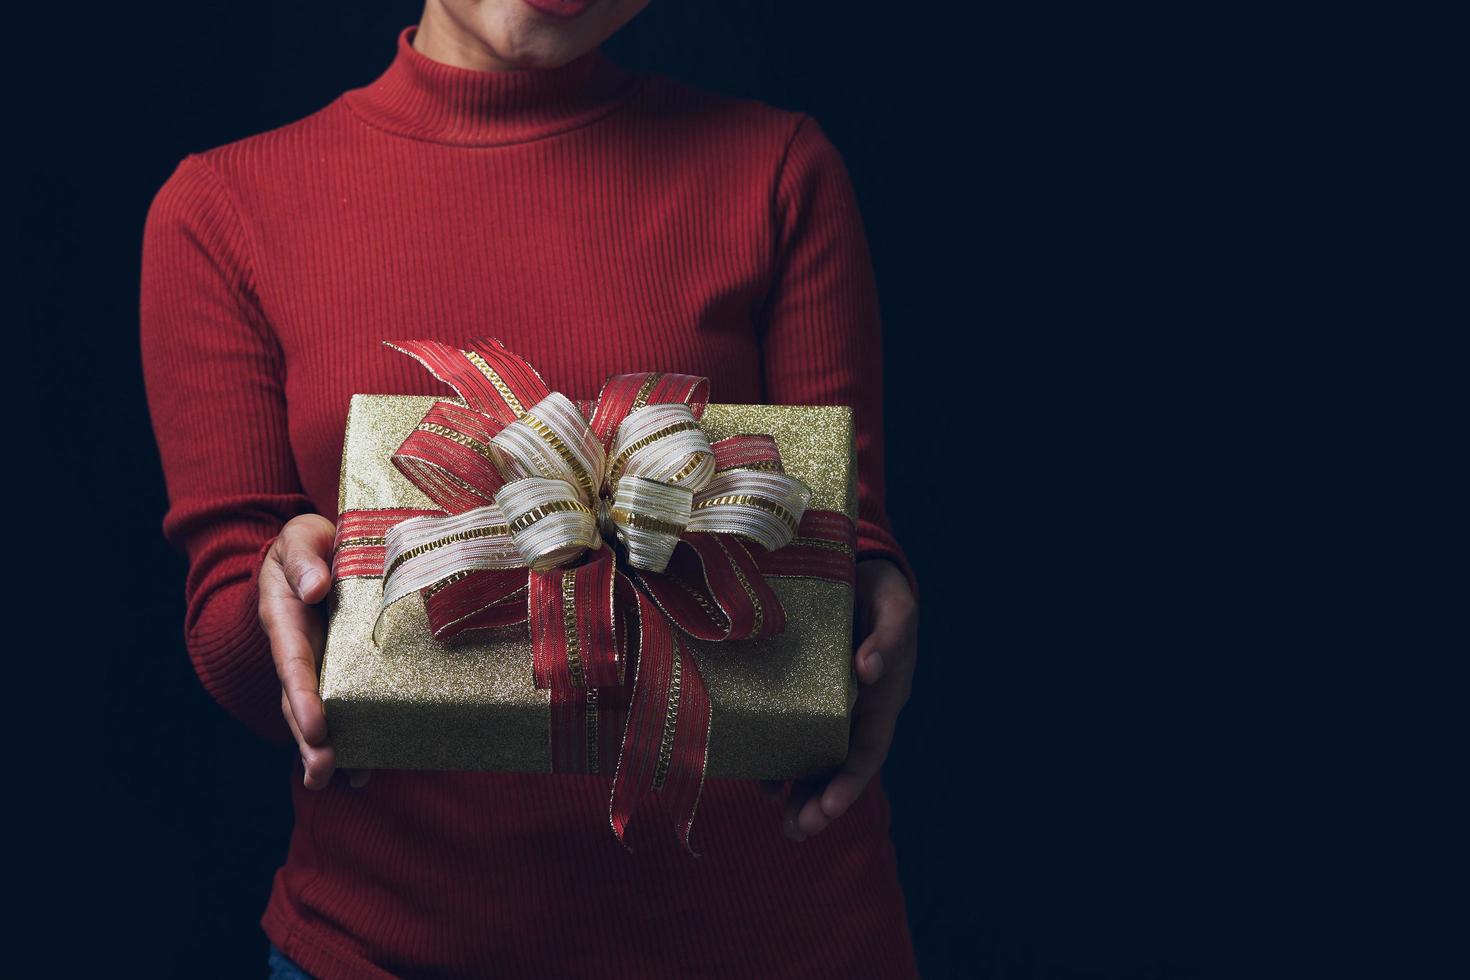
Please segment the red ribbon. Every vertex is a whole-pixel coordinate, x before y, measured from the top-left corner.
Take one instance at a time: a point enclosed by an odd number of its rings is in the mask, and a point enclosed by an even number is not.
[[[664,573],[621,566],[611,546],[585,552],[580,564],[541,571],[471,571],[422,592],[428,620],[435,639],[448,640],[473,630],[529,623],[535,686],[550,691],[552,770],[559,773],[614,773],[608,820],[620,842],[641,801],[657,792],[669,803],[686,849],[706,770],[711,708],[708,692],[681,633],[710,642],[772,637],[785,627],[785,614],[765,575],[815,577],[853,584],[855,527],[846,514],[807,509],[792,544],[769,552],[734,535],[685,532]],[[504,481],[484,447],[505,426],[552,392],[534,368],[495,339],[476,339],[465,350],[430,340],[389,344],[415,358],[466,403],[437,402],[391,457],[395,467],[445,512],[455,514],[490,503]],[[640,373],[610,376],[595,402],[578,406],[608,451],[624,418],[646,404],[685,402],[698,420],[707,405],[708,379],[680,374]],[[435,511],[389,509],[347,512],[339,518],[333,576],[382,575],[385,530],[400,521]],[[780,467],[777,443],[768,435],[741,435],[712,444],[717,470],[746,466]]]

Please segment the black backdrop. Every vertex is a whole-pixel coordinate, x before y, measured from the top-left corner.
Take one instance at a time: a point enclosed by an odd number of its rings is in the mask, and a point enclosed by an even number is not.
[[[885,328],[890,512],[924,582],[919,677],[885,773],[912,928],[926,976],[1177,977],[1213,974],[1236,919],[1228,880],[1247,803],[1233,798],[1221,705],[1231,672],[1220,582],[1197,556],[1229,531],[1202,509],[1230,483],[1201,450],[1222,420],[1193,410],[1192,392],[1213,381],[1213,296],[1180,299],[1200,254],[1187,243],[1190,217],[1216,189],[1180,180],[1198,148],[1181,144],[1197,104],[1173,86],[1173,56],[1129,45],[1137,25],[1085,8],[1018,15],[976,7],[660,0],[607,44],[617,61],[812,113],[843,152],[859,193],[877,271]],[[20,123],[36,148],[19,194],[24,236],[15,301],[39,355],[13,347],[56,439],[46,502],[87,537],[39,549],[52,622],[65,642],[37,641],[30,761],[40,763],[39,836],[22,842],[38,866],[33,911],[87,926],[47,955],[173,976],[261,976],[266,946],[257,921],[288,835],[290,753],[258,744],[203,694],[181,645],[183,567],[158,532],[166,502],[143,399],[137,345],[137,275],[142,223],[151,198],[181,156],[297,119],[386,68],[398,28],[417,19],[418,4],[158,3],[134,10],[57,8],[10,33]]]

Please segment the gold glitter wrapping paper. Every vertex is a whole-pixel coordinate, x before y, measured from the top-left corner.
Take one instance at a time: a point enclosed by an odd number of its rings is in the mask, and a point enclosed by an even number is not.
[[[319,684],[339,767],[544,772],[550,770],[549,693],[533,686],[529,632],[526,625],[470,634],[444,644],[430,637],[421,597],[409,596],[388,610],[376,648],[370,637],[382,589],[379,578],[336,581]],[[856,682],[852,669],[852,590],[844,584],[812,579],[769,578],[787,613],[787,626],[781,635],[761,641],[710,643],[686,639],[708,686],[712,704],[708,775],[715,778],[799,778],[836,766],[845,757]],[[777,439],[786,471],[812,488],[810,507],[857,515],[852,413],[847,407],[711,404],[701,422],[711,441],[742,433],[769,433]],[[341,473],[339,510],[435,506],[392,465],[389,457],[437,399],[433,397],[355,395],[350,403]]]

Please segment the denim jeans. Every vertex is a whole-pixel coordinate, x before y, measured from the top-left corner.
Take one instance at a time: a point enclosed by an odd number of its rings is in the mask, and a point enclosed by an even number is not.
[[[271,943],[268,961],[270,969],[268,980],[313,980],[310,976],[296,964],[285,956],[284,952]]]

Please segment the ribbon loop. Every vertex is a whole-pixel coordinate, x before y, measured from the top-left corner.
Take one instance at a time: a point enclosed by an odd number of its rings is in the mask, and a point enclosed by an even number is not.
[[[783,547],[794,539],[811,496],[810,488],[783,473],[736,469],[717,474],[695,497],[688,526],[691,531],[736,535],[759,544],[769,551]]]
[[[452,387],[471,409],[503,424],[513,421],[523,413],[525,405],[539,401],[550,392],[543,380],[524,360],[504,349],[503,345],[493,340],[473,343],[468,351],[437,341],[384,342],[390,347],[416,359],[437,378]]]
[[[524,562],[499,505],[494,503],[459,514],[415,517],[396,524],[386,531],[382,598],[373,634],[375,639],[384,612],[397,601],[415,592],[432,587],[466,571],[481,569],[508,569],[522,566]]]
[[[618,429],[608,467],[608,481],[613,484],[625,476],[634,476],[698,490],[714,474],[715,458],[708,440],[688,405],[678,403],[647,406],[628,415]]]
[[[617,537],[626,550],[631,567],[658,572],[664,570],[690,519],[694,496],[689,490],[648,479],[628,476],[619,481],[609,514],[616,528]]]
[[[541,477],[562,480],[577,488],[582,502],[590,508],[597,502],[606,456],[601,444],[593,435],[575,404],[558,392],[553,392],[502,429],[490,442],[490,452],[500,473],[510,480],[531,477]]]
[[[497,469],[490,448],[495,433],[500,427],[499,421],[452,402],[442,401],[434,404],[415,429],[392,456],[393,465],[412,483],[448,513],[458,513],[490,503],[504,479]]]
[[[538,571],[563,564],[576,558],[585,550],[599,546],[601,540],[594,511],[582,500],[577,488],[564,480],[531,477],[507,483],[497,495],[497,503],[503,511],[508,533],[526,567]]]
[[[618,428],[628,415],[648,405],[675,403],[688,404],[695,419],[701,418],[708,400],[708,379],[697,376],[651,372],[612,375],[604,384],[589,415],[591,428],[603,444],[610,447]]]

